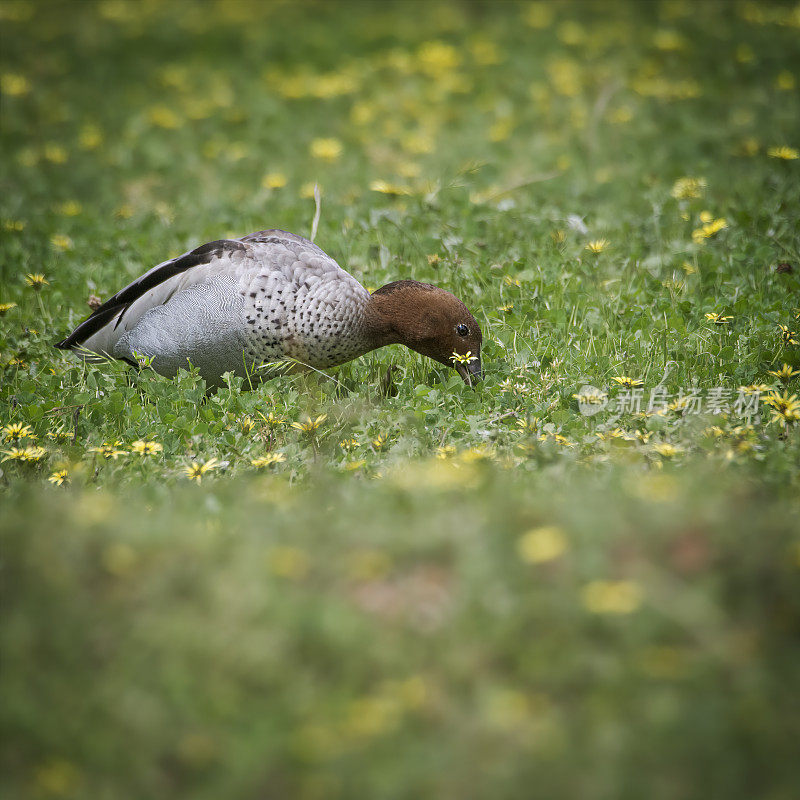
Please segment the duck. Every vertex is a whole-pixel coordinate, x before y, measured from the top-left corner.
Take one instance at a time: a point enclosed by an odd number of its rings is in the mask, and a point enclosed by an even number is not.
[[[238,238],[212,241],[153,267],[101,304],[55,347],[74,353],[90,362],[116,358],[135,366],[145,363],[158,373],[172,379],[180,369],[196,368],[209,388],[223,385],[225,372],[251,379],[263,364],[287,359],[318,371],[343,364],[378,348],[397,343],[456,371],[468,386],[474,386],[482,377],[480,326],[462,301],[443,288],[409,279],[390,282],[371,293],[316,244],[298,235],[271,228]]]

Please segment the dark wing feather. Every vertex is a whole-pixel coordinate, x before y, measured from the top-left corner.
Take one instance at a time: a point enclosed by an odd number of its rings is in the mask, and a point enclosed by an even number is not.
[[[182,272],[220,257],[226,253],[246,250],[245,246],[238,241],[226,240],[218,240],[203,245],[183,255],[155,267],[131,283],[101,305],[66,338],[54,345],[60,349],[70,349],[77,346],[105,326],[120,310],[124,311],[129,305],[148,291]],[[122,322],[121,314],[115,326]]]

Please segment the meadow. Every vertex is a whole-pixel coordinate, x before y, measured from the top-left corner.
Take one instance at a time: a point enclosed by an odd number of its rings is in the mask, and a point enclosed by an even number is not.
[[[800,635],[800,5],[789,3],[724,2],[340,3],[0,0],[0,486],[2,795],[7,797],[376,798],[788,798],[796,796]],[[406,277],[441,285],[463,299],[483,327],[484,382],[470,390],[454,372],[395,345],[324,373],[272,372],[251,392],[236,377],[212,394],[192,371],[173,380],[119,363],[88,365],[52,348],[91,308],[155,264],[208,241],[271,227],[310,236],[319,196],[317,243],[369,289]]]

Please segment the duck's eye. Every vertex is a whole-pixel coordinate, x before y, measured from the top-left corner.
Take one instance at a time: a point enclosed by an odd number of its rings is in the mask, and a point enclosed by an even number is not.
[[[457,326],[456,330],[459,335],[463,337],[469,335],[469,329],[466,325],[462,323]]]

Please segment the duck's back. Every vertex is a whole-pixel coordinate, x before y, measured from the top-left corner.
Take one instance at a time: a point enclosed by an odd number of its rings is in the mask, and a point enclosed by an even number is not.
[[[241,374],[261,363],[291,357],[318,368],[345,362],[366,349],[359,323],[369,296],[363,287],[314,244],[304,238],[278,230],[266,230],[237,239],[212,242],[153,268],[109,299],[58,346],[134,361],[141,356],[149,357],[156,372],[171,376],[190,361],[211,384],[217,384],[226,370]]]

